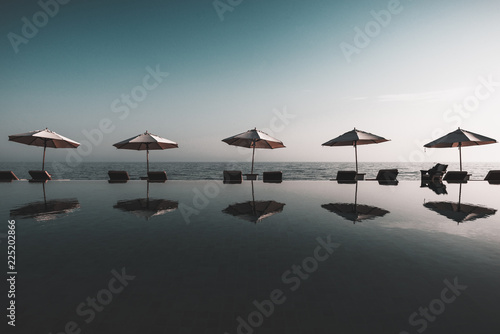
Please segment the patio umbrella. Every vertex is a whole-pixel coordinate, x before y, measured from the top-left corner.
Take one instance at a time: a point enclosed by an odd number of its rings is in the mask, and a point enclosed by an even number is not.
[[[44,147],[42,167],[42,170],[44,170],[45,153],[47,147],[52,148],[77,148],[81,144],[77,142],[65,137],[58,134],[46,128],[47,129],[41,130],[37,130],[25,133],[13,135],[9,135],[9,141],[12,141],[28,145]]]
[[[45,192],[45,184],[42,183],[44,200],[27,204],[21,207],[10,210],[10,216],[13,218],[17,218],[21,219],[32,218],[38,221],[47,221],[57,219],[62,215],[66,215],[80,208],[79,202],[76,198],[70,199],[63,199],[47,200]]]
[[[462,171],[462,155],[461,148],[464,146],[473,146],[491,144],[498,142],[494,139],[477,134],[459,128],[452,132],[423,146],[429,148],[443,148],[458,147],[459,151],[460,163],[460,171]]]
[[[224,142],[230,145],[239,146],[253,149],[252,157],[252,161],[251,174],[253,174],[254,164],[255,148],[269,149],[284,148],[284,144],[279,140],[270,136],[263,132],[255,128],[253,129],[222,140]]]
[[[280,203],[272,200],[268,201],[255,201],[253,182],[252,180],[252,200],[250,201],[243,202],[230,205],[225,209],[221,212],[252,222],[257,223],[264,219],[276,214],[282,212],[285,205],[284,203]]]
[[[178,144],[170,140],[157,136],[146,131],[145,133],[138,135],[115,144],[112,145],[118,149],[141,150],[147,150],[147,170],[149,173],[149,150],[161,150],[174,148],[178,148]]]
[[[462,184],[460,184],[459,197],[459,201],[457,202],[440,201],[436,202],[430,202],[424,203],[425,207],[442,215],[448,218],[448,219],[456,221],[458,223],[462,223],[466,221],[471,221],[482,218],[486,218],[495,214],[497,210],[477,205],[467,204],[461,203]]]
[[[366,205],[357,203],[358,184],[356,181],[355,199],[354,203],[335,203],[323,204],[322,207],[327,210],[333,212],[342,217],[355,223],[360,221],[373,219],[377,217],[381,217],[389,213],[389,211],[373,206]]]
[[[356,172],[358,172],[358,166],[357,147],[358,145],[375,144],[385,142],[389,140],[379,136],[366,132],[354,128],[354,130],[349,131],[329,141],[322,144],[322,146],[354,146],[355,150]]]

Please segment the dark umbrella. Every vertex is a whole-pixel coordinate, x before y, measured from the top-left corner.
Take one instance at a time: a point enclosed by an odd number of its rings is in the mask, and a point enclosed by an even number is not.
[[[45,184],[42,183],[44,200],[42,201],[34,202],[15,209],[10,210],[11,217],[24,219],[27,218],[32,218],[38,221],[47,221],[57,219],[59,215],[68,214],[80,208],[79,202],[76,198],[70,199],[66,199],[48,200],[47,202],[45,191]]]
[[[383,216],[389,213],[389,211],[373,206],[366,205],[362,204],[357,204],[358,183],[356,181],[355,199],[355,203],[337,203],[323,204],[322,206],[323,208],[335,213],[344,218],[353,222],[354,223],[359,222],[364,220],[368,220]]]
[[[445,148],[458,147],[459,151],[460,165],[460,171],[462,171],[462,155],[461,148],[465,146],[474,146],[490,144],[498,142],[494,139],[477,134],[459,128],[452,132],[423,146],[429,148]]]
[[[255,201],[253,182],[252,180],[252,201],[237,203],[230,205],[225,209],[221,212],[252,222],[257,223],[264,219],[276,214],[282,212],[285,204],[274,201]]]
[[[355,129],[347,132],[342,135],[328,141],[322,144],[322,146],[354,146],[355,150],[356,172],[358,172],[358,167],[357,146],[360,145],[375,144],[385,142],[389,140],[379,136]]]

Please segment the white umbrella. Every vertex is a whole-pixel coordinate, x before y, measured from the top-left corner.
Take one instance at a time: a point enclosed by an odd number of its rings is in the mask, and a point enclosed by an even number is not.
[[[46,148],[48,147],[53,148],[77,148],[81,144],[77,142],[65,137],[58,134],[46,128],[47,129],[42,130],[38,130],[20,134],[12,135],[9,136],[9,141],[12,141],[28,145],[44,147],[43,159],[42,166],[42,170],[44,170],[44,164]]]
[[[464,146],[473,146],[491,144],[498,142],[494,139],[477,134],[459,128],[452,132],[423,146],[429,148],[444,148],[457,147],[459,148],[460,166],[460,171],[462,171],[462,159],[461,148]]]
[[[284,144],[280,140],[276,139],[261,131],[255,128],[253,129],[222,140],[224,142],[230,145],[239,146],[253,149],[252,158],[252,163],[251,174],[253,174],[254,164],[255,148],[269,149],[284,148]]]
[[[355,150],[356,168],[356,172],[358,172],[358,168],[357,147],[359,145],[373,144],[385,142],[389,140],[379,136],[366,132],[358,130],[355,127],[354,130],[349,131],[340,136],[322,144],[322,146],[354,146]]]
[[[118,149],[141,150],[147,150],[147,170],[149,173],[149,150],[161,150],[174,148],[178,148],[178,144],[172,141],[158,136],[150,133],[147,130],[145,133],[138,135],[115,144],[112,145]]]

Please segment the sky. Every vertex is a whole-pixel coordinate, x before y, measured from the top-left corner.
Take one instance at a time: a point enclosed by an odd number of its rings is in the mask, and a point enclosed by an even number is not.
[[[391,139],[385,143],[359,147],[359,161],[430,162],[457,161],[457,149],[423,149],[424,144],[459,127],[500,140],[500,50],[499,1],[364,0],[354,1],[257,0],[145,1],[18,0],[0,3],[0,114],[0,162],[40,161],[42,149],[7,141],[9,135],[47,128],[83,144],[79,150],[47,150],[47,161],[64,161],[77,154],[82,161],[144,161],[144,155],[135,151],[117,150],[112,144],[146,131],[178,142],[179,149],[151,152],[150,161],[242,161],[248,159],[249,151],[224,144],[222,139],[256,127],[283,141],[286,149],[258,150],[258,161],[353,161],[353,147],[321,147],[322,143],[355,128]],[[500,162],[500,144],[463,149],[464,160],[474,162]]]

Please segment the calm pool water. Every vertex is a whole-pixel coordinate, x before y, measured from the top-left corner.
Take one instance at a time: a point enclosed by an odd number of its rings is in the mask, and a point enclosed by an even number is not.
[[[3,262],[7,262],[7,224],[10,219],[16,220],[16,327],[14,333],[54,333],[77,331],[84,333],[427,333],[496,333],[500,327],[498,312],[500,263],[500,187],[483,182],[470,182],[464,185],[446,184],[446,194],[439,194],[415,181],[402,181],[396,186],[384,186],[370,180],[351,185],[325,181],[291,181],[278,184],[245,181],[239,185],[224,185],[218,181],[169,181],[164,184],[148,184],[143,181],[131,181],[125,184],[109,184],[105,181],[52,181],[44,185],[21,182],[0,185],[1,247]],[[2,306],[7,306],[6,285],[2,280]]]

